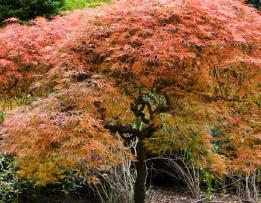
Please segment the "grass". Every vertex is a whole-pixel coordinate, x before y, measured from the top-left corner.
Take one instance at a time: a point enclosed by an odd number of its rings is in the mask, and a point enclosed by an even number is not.
[[[67,10],[71,10],[84,8],[89,7],[95,7],[100,5],[104,3],[108,3],[112,0],[65,0],[65,9]]]

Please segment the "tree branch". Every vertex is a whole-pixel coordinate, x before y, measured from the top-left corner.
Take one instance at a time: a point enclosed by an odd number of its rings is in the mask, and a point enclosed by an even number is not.
[[[110,130],[110,131],[114,133],[119,132],[120,136],[124,139],[126,140],[130,140],[134,138],[135,137],[140,137],[138,136],[142,133],[139,130],[135,129],[134,129],[130,126],[124,126],[120,124],[116,125],[111,125],[107,124],[106,123],[105,128]],[[130,136],[124,136],[124,134],[128,134],[127,133],[132,135]]]

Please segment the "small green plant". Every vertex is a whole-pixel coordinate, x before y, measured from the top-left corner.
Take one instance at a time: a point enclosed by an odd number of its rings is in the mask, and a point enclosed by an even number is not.
[[[76,194],[78,191],[85,187],[86,187],[86,182],[84,178],[78,174],[73,170],[67,170],[66,174],[66,178],[63,179],[60,183],[56,184],[53,185],[53,189],[52,190],[58,193],[62,193],[66,195]]]
[[[207,198],[208,200],[212,200],[213,196],[213,183],[215,179],[214,175],[210,173],[209,172],[204,170],[203,172],[202,170],[203,181],[206,185],[206,192]]]

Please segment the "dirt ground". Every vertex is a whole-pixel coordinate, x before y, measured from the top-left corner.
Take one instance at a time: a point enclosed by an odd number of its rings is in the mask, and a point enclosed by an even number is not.
[[[193,199],[189,194],[188,192],[184,191],[179,191],[179,192],[164,188],[159,188],[155,187],[148,191],[148,194],[147,203],[261,203],[261,202],[249,201],[245,201],[240,199],[240,198],[233,195],[223,194],[219,194],[213,195],[213,197],[210,201],[206,198],[197,199]]]

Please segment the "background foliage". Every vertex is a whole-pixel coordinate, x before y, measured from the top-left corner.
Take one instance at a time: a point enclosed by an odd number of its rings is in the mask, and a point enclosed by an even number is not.
[[[261,9],[261,1],[259,0],[248,0],[249,3],[253,4],[256,8]]]
[[[6,19],[12,17],[16,17],[20,19],[21,20],[28,20],[36,17],[37,16],[41,16],[49,18],[50,17],[57,14],[64,4],[64,0],[11,0],[13,1],[7,0],[1,0],[0,3],[0,22],[1,22]]]

